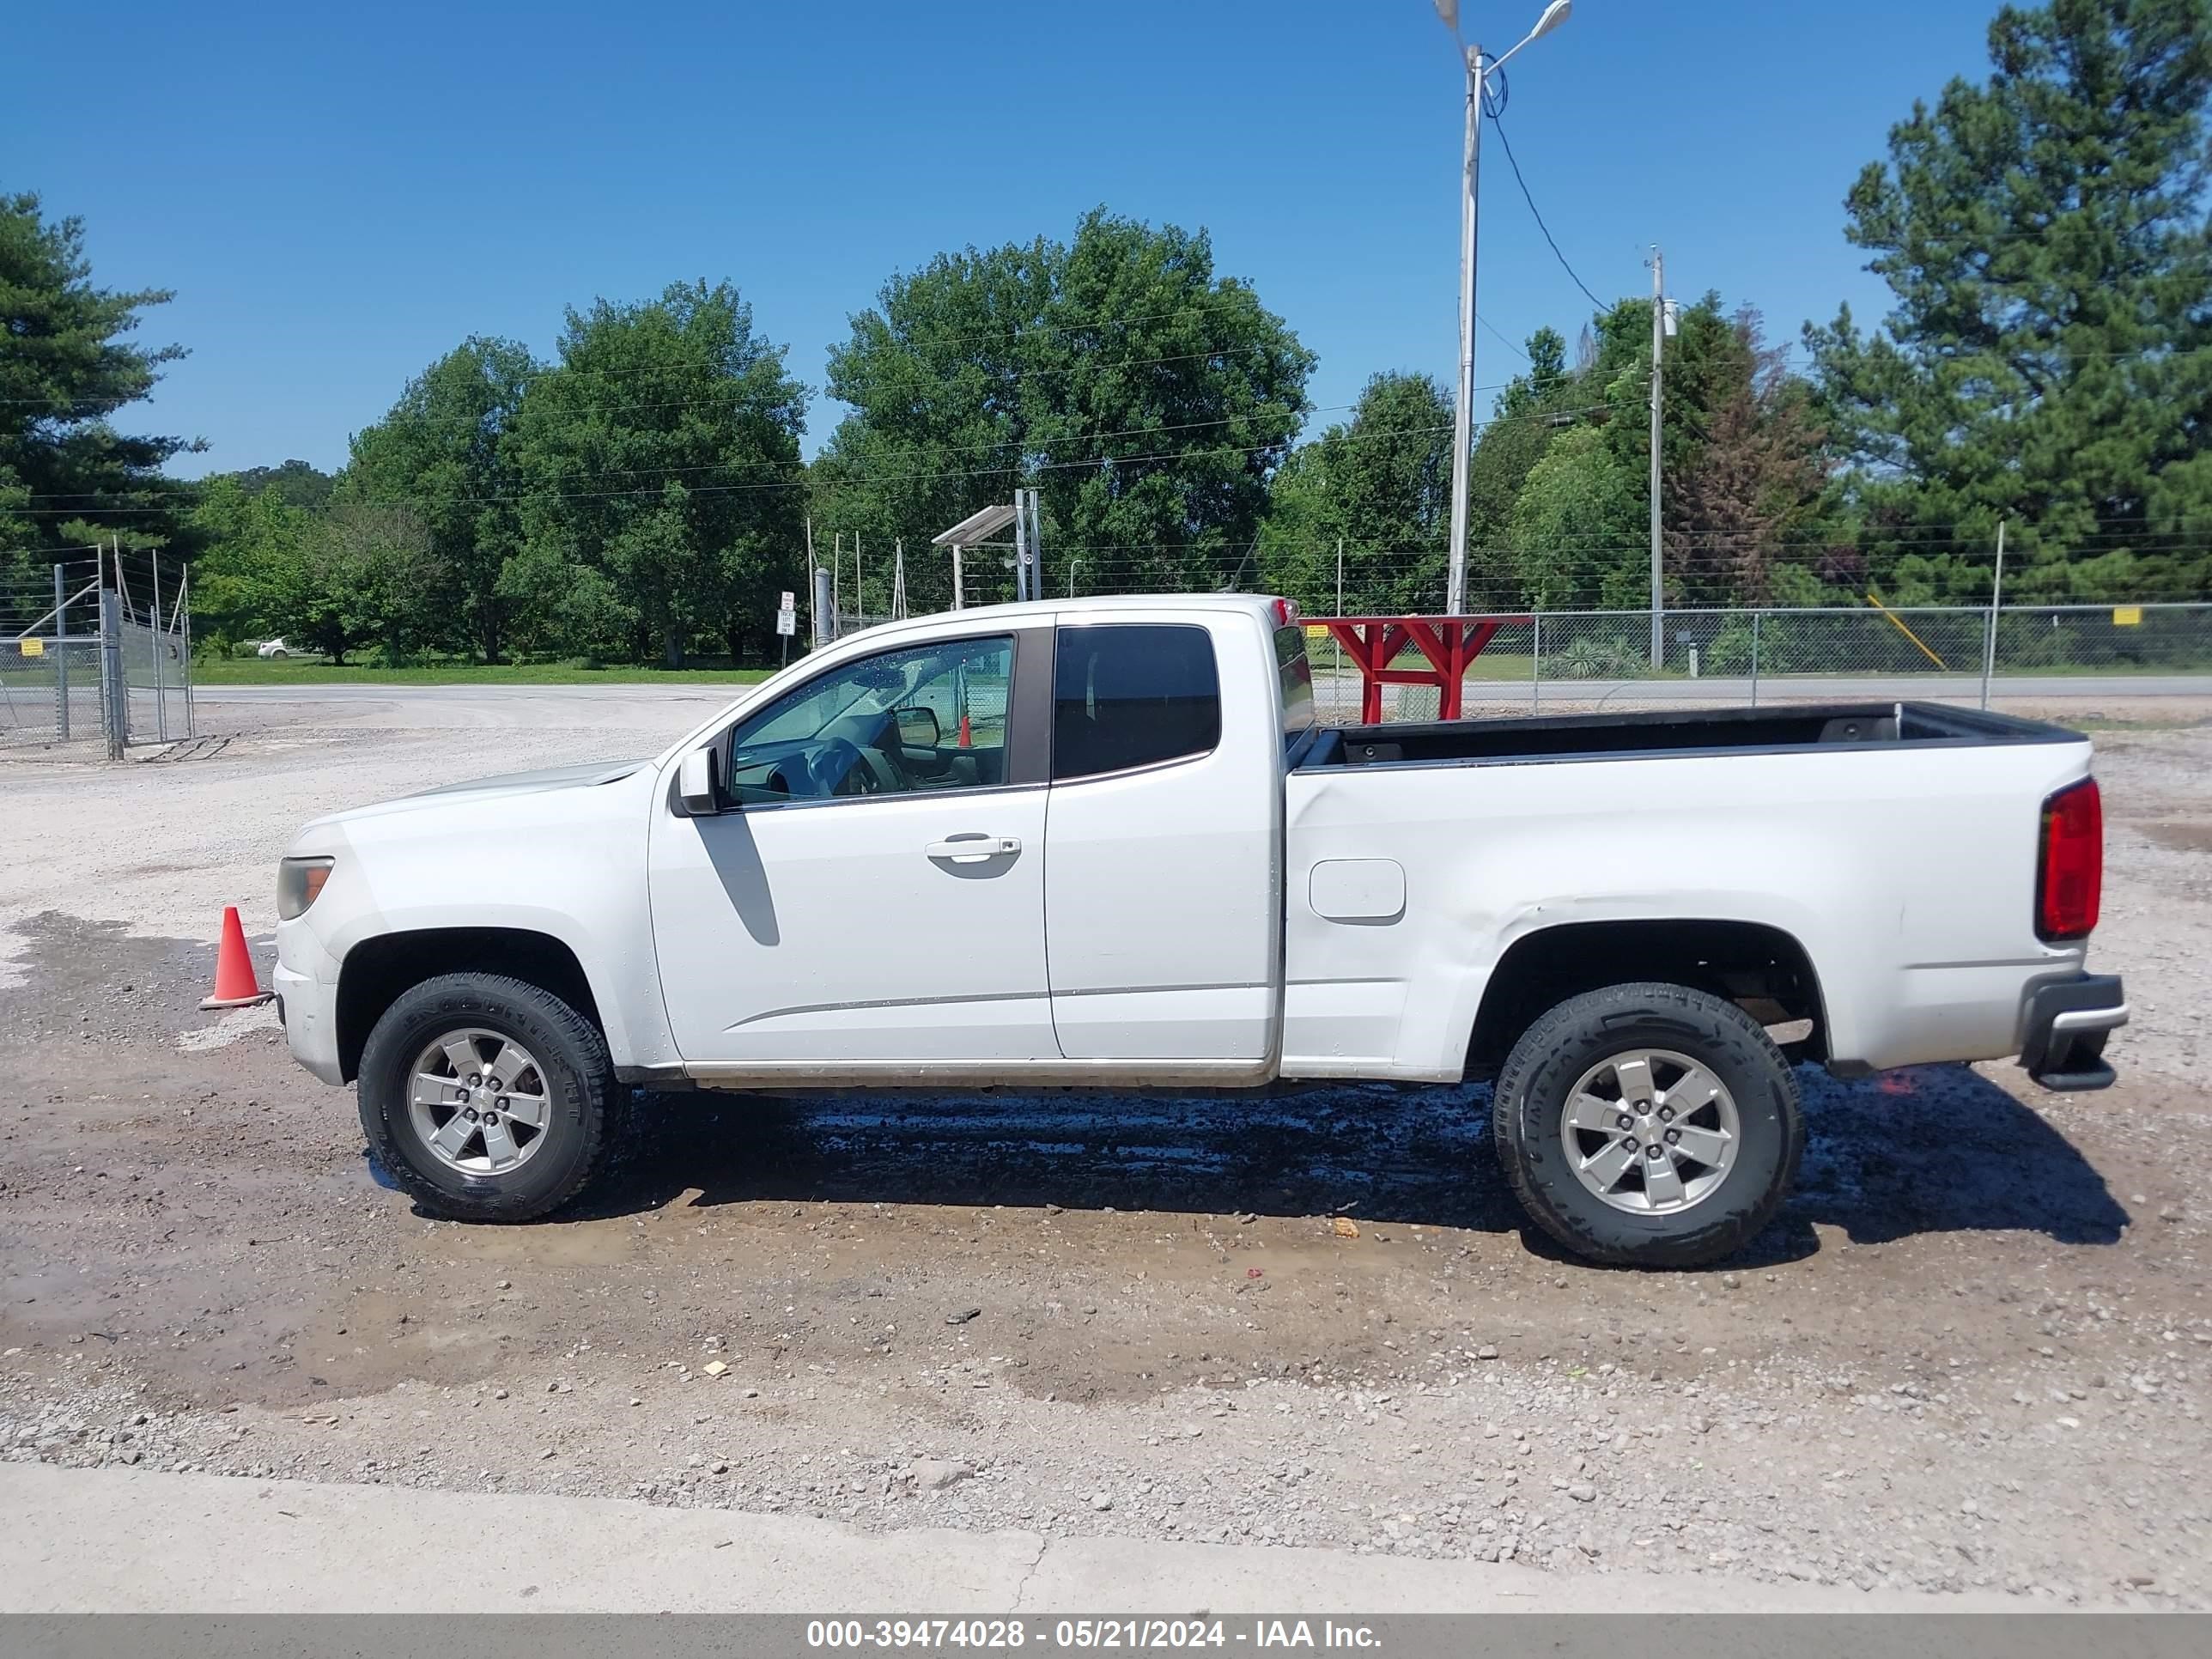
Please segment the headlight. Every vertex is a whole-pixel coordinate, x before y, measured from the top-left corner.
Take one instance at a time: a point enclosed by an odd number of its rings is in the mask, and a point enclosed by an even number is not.
[[[301,915],[312,906],[325,886],[335,861],[330,857],[295,859],[288,857],[280,862],[277,891],[277,908],[280,919],[289,921]]]

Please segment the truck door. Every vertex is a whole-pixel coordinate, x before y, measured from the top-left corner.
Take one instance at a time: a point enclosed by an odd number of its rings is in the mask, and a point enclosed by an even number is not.
[[[724,773],[736,807],[714,817],[688,817],[672,799],[656,805],[651,834],[650,900],[662,988],[677,1048],[688,1066],[851,1070],[924,1060],[971,1064],[1058,1059],[1047,994],[1043,885],[1048,630],[1002,630],[886,649],[830,669],[738,722],[727,739]],[[1019,691],[1032,678],[1036,688],[1025,714]]]
[[[1070,1060],[1246,1061],[1262,1066],[1272,1056],[1279,950],[1280,737],[1261,631],[1212,612],[1214,626],[1156,610],[1098,615],[1057,628],[1045,884],[1052,1016],[1061,1052]]]

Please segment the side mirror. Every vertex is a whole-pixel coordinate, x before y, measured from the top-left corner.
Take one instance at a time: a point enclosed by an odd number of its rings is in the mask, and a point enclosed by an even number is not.
[[[679,761],[678,794],[688,814],[694,817],[716,816],[724,810],[725,799],[720,777],[720,755],[719,745],[711,745],[686,752]]]
[[[937,748],[941,741],[941,728],[933,710],[921,705],[899,708],[895,714],[898,736],[902,745],[911,748]]]

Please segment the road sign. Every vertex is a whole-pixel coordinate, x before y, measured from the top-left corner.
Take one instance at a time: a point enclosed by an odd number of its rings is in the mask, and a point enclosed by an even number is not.
[[[795,593],[791,591],[784,591],[781,593],[779,609],[787,611],[793,611],[795,607]]]
[[[795,609],[787,606],[778,611],[776,617],[776,631],[780,635],[789,636],[795,635]]]

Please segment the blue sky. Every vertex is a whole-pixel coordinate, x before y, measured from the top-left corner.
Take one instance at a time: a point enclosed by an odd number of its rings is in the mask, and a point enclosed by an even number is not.
[[[1315,430],[1378,368],[1452,372],[1461,99],[1455,48],[1426,0],[1127,0],[1092,8],[959,0],[927,3],[688,3],[198,7],[115,0],[100,6],[24,5],[8,25],[8,97],[0,105],[0,188],[40,191],[50,212],[83,216],[98,280],[177,289],[144,332],[191,348],[134,425],[206,437],[187,473],[301,458],[329,468],[415,373],[471,332],[510,336],[550,355],[567,304],[648,296],[677,278],[732,279],[801,379],[819,388],[826,350],[889,274],[943,249],[1067,233],[1090,205],[1212,231],[1219,270],[1247,277],[1317,354]],[[1748,0],[1578,0],[1572,21],[1515,60],[1505,122],[1529,185],[1569,259],[1601,295],[1647,292],[1646,245],[1665,246],[1670,293],[1755,302],[1779,337],[1850,301],[1865,320],[1886,307],[1842,234],[1841,197],[1894,122],[1955,74],[1982,76],[1990,0],[1865,0],[1848,9]],[[1572,337],[1589,309],[1545,246],[1494,143],[1486,143],[1479,309],[1514,340],[1549,322]],[[1501,51],[1532,21],[1541,0],[1463,0],[1468,33]],[[1500,384],[1521,362],[1479,332],[1477,382]],[[839,414],[818,397],[810,415],[810,453]]]

